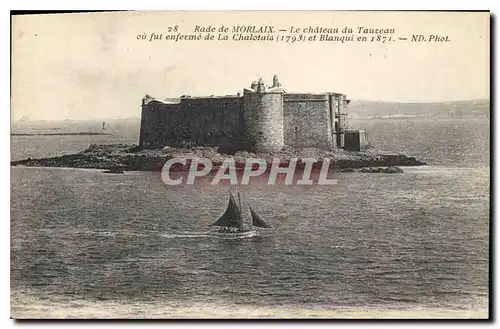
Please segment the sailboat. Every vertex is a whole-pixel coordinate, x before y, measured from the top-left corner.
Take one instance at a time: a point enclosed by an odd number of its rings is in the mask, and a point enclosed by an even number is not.
[[[210,226],[220,227],[217,231],[213,233],[215,236],[227,238],[237,238],[250,237],[256,235],[257,231],[252,227],[268,228],[272,227],[265,221],[263,217],[250,206],[248,206],[250,212],[250,216],[252,220],[252,224],[249,228],[244,221],[244,213],[241,204],[241,197],[239,192],[237,192],[238,198],[238,204],[236,201],[232,193],[230,192],[229,202],[226,210],[222,216]]]

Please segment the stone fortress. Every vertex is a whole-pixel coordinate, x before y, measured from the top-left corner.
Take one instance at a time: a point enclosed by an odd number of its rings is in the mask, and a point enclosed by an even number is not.
[[[347,128],[347,107],[349,102],[344,94],[330,92],[318,94],[304,93],[287,93],[282,87],[276,74],[274,75],[272,86],[266,86],[262,79],[252,82],[250,88],[244,88],[242,94],[223,96],[198,97],[182,96],[178,99],[161,100],[146,96],[142,99],[142,109],[139,146],[143,148],[210,146],[215,146],[223,150],[245,150],[259,153],[279,151],[286,145],[295,148],[310,148],[330,149],[341,148],[354,151],[362,150],[367,144],[365,132]]]

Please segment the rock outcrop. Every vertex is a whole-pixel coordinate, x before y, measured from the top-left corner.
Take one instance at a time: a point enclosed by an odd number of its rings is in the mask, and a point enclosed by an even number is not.
[[[222,154],[215,147],[195,147],[186,149],[174,148],[168,148],[153,150],[141,150],[135,145],[120,144],[100,145],[92,144],[86,149],[76,154],[64,155],[56,157],[36,159],[29,158],[10,162],[12,166],[49,167],[63,167],[104,169],[112,171],[160,171],[167,160],[176,157],[187,158],[187,166],[183,167],[188,170],[190,160],[196,158],[207,158],[211,160],[214,168],[221,165],[225,158],[234,158],[237,168],[244,168],[246,158],[258,158],[263,159],[270,165],[274,157],[279,159],[285,165],[293,158],[303,159],[308,158],[316,159],[315,165],[321,167],[323,160],[329,159],[331,166],[347,172],[354,168],[379,167],[388,167],[384,169],[380,168],[380,172],[391,173],[402,172],[397,166],[416,166],[425,165],[426,163],[402,154],[389,154],[382,152],[369,151],[361,152],[352,152],[340,150],[328,151],[317,149],[294,149],[286,147],[280,152],[260,153],[238,152],[232,155]],[[368,169],[362,172],[379,172],[379,169]],[[299,161],[297,167],[303,166],[304,162]]]
[[[365,173],[383,173],[392,174],[397,173],[401,173],[405,172],[400,168],[395,166],[389,166],[391,167],[381,168],[362,168],[360,171],[360,172]]]

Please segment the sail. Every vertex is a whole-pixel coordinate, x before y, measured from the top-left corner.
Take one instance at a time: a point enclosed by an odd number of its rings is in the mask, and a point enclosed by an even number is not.
[[[228,206],[225,212],[216,222],[212,224],[212,226],[235,227],[240,228],[242,225],[242,219],[240,210],[236,203],[236,202],[231,192]]]
[[[255,226],[265,228],[271,228],[271,226],[264,220],[262,216],[255,211],[250,207],[249,206],[250,210],[252,219],[252,225]]]

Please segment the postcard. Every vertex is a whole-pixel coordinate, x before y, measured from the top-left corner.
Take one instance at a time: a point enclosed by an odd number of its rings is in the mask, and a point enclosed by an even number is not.
[[[488,319],[490,291],[490,12],[404,11],[125,11],[33,14],[17,13],[12,16],[11,55],[11,264],[11,318],[20,319]]]

